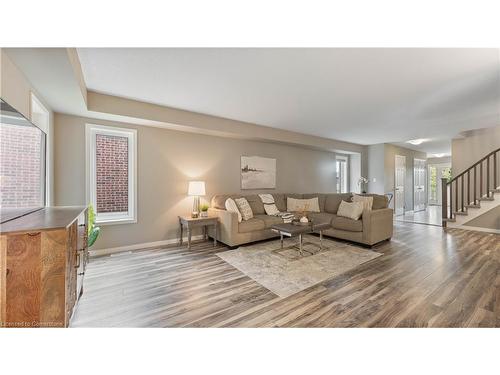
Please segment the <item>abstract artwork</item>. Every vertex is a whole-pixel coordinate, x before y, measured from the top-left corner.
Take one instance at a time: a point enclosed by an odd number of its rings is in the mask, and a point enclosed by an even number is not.
[[[272,189],[276,188],[276,159],[256,156],[241,156],[241,189]]]

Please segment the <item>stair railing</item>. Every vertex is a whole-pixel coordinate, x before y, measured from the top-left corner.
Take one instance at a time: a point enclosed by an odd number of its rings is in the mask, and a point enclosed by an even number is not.
[[[454,221],[457,215],[465,215],[468,208],[479,206],[481,200],[491,200],[494,192],[498,185],[498,178],[497,155],[500,151],[500,148],[491,152],[462,172],[450,180],[446,178],[442,178],[442,224],[445,228],[448,221]]]

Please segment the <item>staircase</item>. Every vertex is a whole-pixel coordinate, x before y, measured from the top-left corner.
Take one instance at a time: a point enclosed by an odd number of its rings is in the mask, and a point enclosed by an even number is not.
[[[500,148],[491,152],[473,165],[449,181],[445,178],[442,179],[442,223],[443,227],[464,227],[466,230],[467,223],[473,219],[500,205],[500,188],[498,180],[499,170],[498,171],[497,155],[500,151]]]

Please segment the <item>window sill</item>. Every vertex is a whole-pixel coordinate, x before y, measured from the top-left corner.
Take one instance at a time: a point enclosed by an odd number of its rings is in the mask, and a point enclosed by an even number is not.
[[[125,218],[123,219],[108,219],[100,220],[96,219],[96,225],[106,226],[109,225],[128,224],[132,224],[137,223],[137,219]]]

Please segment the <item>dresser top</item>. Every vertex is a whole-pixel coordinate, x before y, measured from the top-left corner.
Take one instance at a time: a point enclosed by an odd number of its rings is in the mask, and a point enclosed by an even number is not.
[[[47,207],[4,223],[0,225],[0,234],[3,234],[15,232],[21,232],[47,230],[66,228],[75,221],[78,217],[87,208],[84,206],[64,206],[59,207]]]

